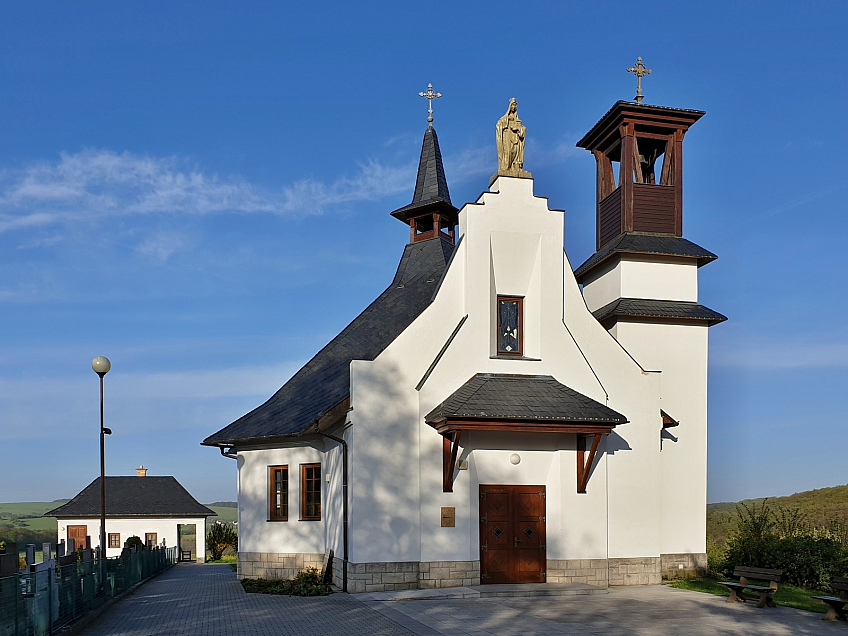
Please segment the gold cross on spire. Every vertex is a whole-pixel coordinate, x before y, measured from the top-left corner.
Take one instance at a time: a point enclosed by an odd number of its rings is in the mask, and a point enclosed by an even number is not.
[[[420,92],[419,95],[420,96],[428,99],[429,103],[428,116],[428,123],[429,127],[432,127],[433,120],[433,114],[432,103],[433,99],[439,98],[442,96],[441,93],[434,92],[433,89],[432,84],[430,83],[426,92]]]
[[[637,77],[637,90],[635,100],[637,103],[641,103],[643,99],[641,84],[642,76],[651,74],[651,70],[646,68],[642,61],[641,57],[638,56],[636,66],[627,68],[627,72],[633,72]]]

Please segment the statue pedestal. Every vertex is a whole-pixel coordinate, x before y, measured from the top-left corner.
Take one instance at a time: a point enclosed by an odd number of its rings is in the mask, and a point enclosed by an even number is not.
[[[532,179],[532,174],[526,170],[520,169],[511,169],[509,170],[499,170],[490,178],[489,187],[493,184],[497,178],[503,176],[507,177],[524,178]]]

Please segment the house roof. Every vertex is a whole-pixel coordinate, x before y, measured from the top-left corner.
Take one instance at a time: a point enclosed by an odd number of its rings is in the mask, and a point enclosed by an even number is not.
[[[702,322],[710,326],[728,320],[725,316],[700,304],[692,302],[627,298],[620,298],[593,312],[594,316],[601,322],[620,317],[634,317],[639,318],[680,320]]]
[[[628,422],[625,416],[561,383],[548,375],[514,375],[481,373],[474,376],[428,414],[424,420],[430,423],[457,418],[481,420],[541,420],[569,422],[619,424]]]
[[[663,235],[639,233],[624,233],[610,241],[588,259],[573,272],[579,283],[590,270],[598,266],[616,253],[625,253],[676,256],[695,259],[699,267],[716,259],[716,255],[684,238],[667,235]]]
[[[337,336],[308,362],[265,403],[204,440],[202,444],[215,446],[232,445],[249,440],[253,443],[272,442],[273,438],[302,434],[325,413],[345,400],[350,393],[350,361],[355,360],[374,360],[431,302],[455,248],[452,243],[437,237],[407,245],[391,285]]]
[[[417,178],[412,202],[408,205],[398,209],[391,213],[394,217],[406,222],[412,217],[425,212],[429,209],[438,209],[442,214],[456,222],[458,211],[452,204],[444,171],[441,153],[435,128],[429,127],[425,133],[423,141]]]
[[[106,476],[105,481],[106,517],[205,517],[217,515],[214,511],[198,502],[173,476],[149,476],[145,477],[125,476]],[[100,517],[100,479],[99,477],[67,503],[47,512],[42,516],[66,518]]]

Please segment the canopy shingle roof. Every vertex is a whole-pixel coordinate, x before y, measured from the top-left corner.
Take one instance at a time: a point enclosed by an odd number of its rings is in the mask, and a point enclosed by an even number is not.
[[[693,321],[699,321],[711,326],[727,320],[725,316],[703,305],[693,302],[646,299],[620,298],[593,312],[594,316],[601,322],[614,318],[623,317],[651,318]]]
[[[105,483],[106,517],[205,517],[217,515],[214,511],[201,504],[172,476],[153,476],[143,477],[121,476],[107,476]],[[100,479],[99,477],[67,503],[45,513],[44,517],[73,518],[100,517]]]
[[[610,408],[560,383],[549,375],[514,375],[481,373],[474,376],[427,415],[425,419],[428,423],[457,418],[481,420],[543,420],[567,422],[622,424],[628,422],[626,417]]]
[[[624,233],[611,240],[582,264],[574,272],[578,282],[582,282],[582,278],[591,270],[617,253],[627,253],[684,257],[695,259],[699,267],[716,259],[716,255],[684,238],[667,235],[632,233]]]
[[[350,361],[355,360],[372,360],[392,342],[431,302],[443,276],[455,247],[449,242],[437,237],[407,245],[391,285],[336,337],[322,349],[265,403],[204,440],[202,444],[215,446],[232,445],[249,440],[253,443],[272,442],[274,437],[301,435],[325,413],[346,399],[350,391]]]

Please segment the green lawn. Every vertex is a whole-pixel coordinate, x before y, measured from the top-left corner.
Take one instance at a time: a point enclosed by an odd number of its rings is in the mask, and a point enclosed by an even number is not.
[[[812,596],[827,594],[819,591],[810,590],[781,583],[774,597],[776,605],[790,607],[820,613],[825,613],[827,608],[823,602],[813,599]],[[666,583],[671,587],[723,596],[730,596],[727,588],[721,585],[714,579],[704,578],[706,579],[679,580]]]

